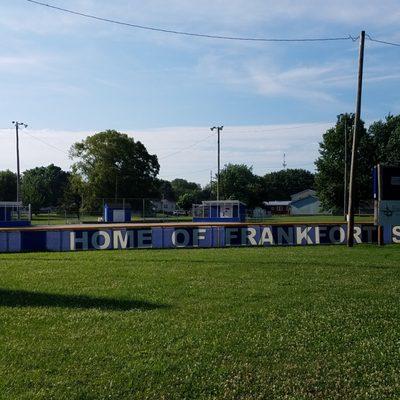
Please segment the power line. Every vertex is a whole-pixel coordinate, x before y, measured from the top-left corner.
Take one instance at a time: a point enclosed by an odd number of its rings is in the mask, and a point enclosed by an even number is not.
[[[44,144],[50,148],[54,149],[64,154],[64,155],[68,155],[68,153],[66,151],[59,148],[51,144],[46,141],[34,136],[31,134],[29,134],[25,129],[24,133],[33,139],[40,142]]]
[[[389,45],[393,46],[400,47],[400,43],[390,42],[376,39],[372,38],[369,34],[366,34],[367,39],[373,42],[377,42],[377,43]]]
[[[87,18],[109,23],[125,26],[137,29],[152,31],[171,34],[212,39],[240,41],[263,42],[309,42],[342,41],[347,40],[356,41],[359,37],[354,37],[349,34],[349,35],[342,37],[331,37],[309,38],[264,38],[252,37],[230,36],[189,32],[162,28],[143,25],[135,24],[94,15],[63,8],[49,4],[34,0],[25,0],[28,2],[41,6],[50,8],[59,11]]]
[[[310,123],[285,127],[281,127],[266,129],[254,129],[248,128],[243,130],[239,128],[238,130],[234,129],[230,129],[230,133],[234,134],[235,133],[265,133],[279,131],[283,131],[311,127],[315,127],[317,128],[323,125],[329,125],[329,123],[324,123],[320,122],[322,123]]]
[[[186,171],[184,174],[186,176],[188,176],[202,172],[209,171],[210,171],[210,168],[205,168],[207,169],[203,169],[195,171],[191,171],[187,173]],[[161,179],[166,178],[175,177],[178,175],[176,174],[172,174],[164,175],[166,174],[161,174],[159,176]]]
[[[164,156],[163,157],[159,157],[159,160],[162,160],[170,157],[177,154],[181,153],[181,152],[194,147],[198,144],[204,142],[214,135],[213,133],[202,139],[200,140],[195,142],[188,146],[180,149]]]

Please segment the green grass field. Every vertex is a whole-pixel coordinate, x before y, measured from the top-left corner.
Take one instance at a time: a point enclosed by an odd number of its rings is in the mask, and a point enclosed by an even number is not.
[[[400,248],[393,246],[361,246],[351,249],[341,246],[315,247],[243,248],[200,250],[144,250],[72,253],[0,254],[0,399],[306,399],[400,399]]]
[[[264,219],[250,220],[248,221],[261,222],[268,224],[291,223],[324,223],[326,222],[339,224],[344,223],[344,217],[340,215],[323,215],[301,216],[279,215],[274,215]],[[32,216],[32,225],[52,225],[77,224],[82,222],[89,223],[96,223],[101,215],[81,215],[79,220],[76,215],[47,214],[46,214],[37,214]],[[160,216],[156,218],[148,218],[144,220],[146,222],[158,221],[173,222],[192,222],[192,216]],[[373,223],[373,215],[357,215],[354,220],[358,223]],[[143,220],[138,217],[134,217],[131,222],[141,222]]]

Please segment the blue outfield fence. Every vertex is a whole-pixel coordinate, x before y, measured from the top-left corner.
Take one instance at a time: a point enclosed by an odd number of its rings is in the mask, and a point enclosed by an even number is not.
[[[57,227],[13,229],[0,231],[0,252],[61,251],[73,251],[151,248],[155,249],[170,248],[202,248],[244,246],[295,246],[337,244],[346,244],[347,225],[340,225],[325,224],[315,225],[307,225],[303,224],[293,225],[234,224],[216,225],[178,225],[136,226],[132,224],[125,226],[109,226],[104,224],[96,226]],[[378,227],[371,224],[357,224],[354,233],[355,243],[378,243]],[[385,243],[400,243],[400,226],[394,226],[385,231]]]

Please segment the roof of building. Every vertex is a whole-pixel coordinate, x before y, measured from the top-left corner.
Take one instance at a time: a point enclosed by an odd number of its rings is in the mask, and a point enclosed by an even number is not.
[[[291,201],[293,202],[309,197],[316,197],[316,191],[311,189],[308,189],[304,190],[295,194],[291,195]]]
[[[289,206],[291,202],[292,201],[286,200],[288,201],[273,201],[263,202],[264,205],[269,206]]]
[[[240,204],[242,205],[246,205],[245,203],[241,202],[238,200],[213,200],[209,201],[202,201],[202,205],[236,205]]]

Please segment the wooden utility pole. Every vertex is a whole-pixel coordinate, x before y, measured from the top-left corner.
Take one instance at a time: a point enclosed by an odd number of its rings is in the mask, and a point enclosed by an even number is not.
[[[217,178],[217,201],[219,201],[220,197],[220,153],[220,133],[223,129],[223,126],[219,126],[217,127],[215,126],[211,128],[210,127],[211,131],[217,130],[217,134],[218,138],[217,141],[218,141],[217,145],[218,149],[217,148],[218,157],[217,161],[218,165]]]
[[[360,126],[361,103],[362,95],[362,87],[363,71],[364,55],[365,35],[365,31],[362,31],[360,35],[359,57],[358,76],[357,96],[354,127],[352,149],[350,170],[349,185],[348,215],[347,232],[347,247],[353,247],[354,241],[354,211],[355,183],[357,164],[357,160],[358,134]]]

